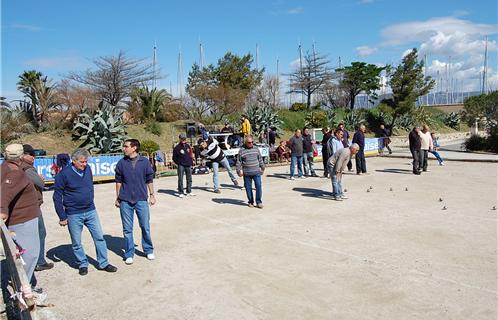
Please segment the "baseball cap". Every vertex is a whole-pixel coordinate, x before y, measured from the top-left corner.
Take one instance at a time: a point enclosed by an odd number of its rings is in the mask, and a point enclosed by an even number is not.
[[[27,144],[23,144],[23,152],[24,154],[28,154],[32,156],[35,156],[35,152],[33,147],[31,145]]]
[[[11,144],[7,146],[5,150],[5,154],[7,158],[16,158],[22,156],[24,152],[23,149],[23,145],[21,144]]]

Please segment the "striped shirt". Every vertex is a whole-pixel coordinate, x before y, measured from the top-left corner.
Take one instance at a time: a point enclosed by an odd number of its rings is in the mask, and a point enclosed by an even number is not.
[[[210,160],[216,162],[220,163],[225,157],[225,155],[221,148],[219,146],[217,141],[211,137],[210,136],[206,142],[208,145],[206,149],[204,149],[200,152],[201,156]]]
[[[236,169],[238,173],[242,172],[246,176],[253,176],[261,174],[265,167],[261,154],[258,148],[256,147],[249,148],[241,147],[237,156]]]

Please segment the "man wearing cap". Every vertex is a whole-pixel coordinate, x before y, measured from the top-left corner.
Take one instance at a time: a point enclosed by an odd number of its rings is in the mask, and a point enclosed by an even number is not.
[[[136,213],[142,234],[142,248],[148,260],[154,260],[155,256],[153,252],[154,248],[152,243],[150,229],[150,217],[149,204],[153,206],[156,202],[153,183],[154,172],[148,159],[139,155],[140,149],[140,142],[136,139],[126,139],[123,145],[123,150],[125,157],[117,163],[115,172],[116,192],[117,198],[114,205],[119,208],[121,217],[125,242],[125,249],[124,258],[127,265],[132,265],[135,251],[133,236],[133,229],[134,213]]]
[[[21,157],[21,167],[32,182],[37,192],[38,197],[38,201],[39,207],[43,204],[43,196],[44,180],[42,176],[38,174],[38,173],[34,167],[35,154],[32,146],[28,144],[23,144],[23,154]],[[39,214],[38,225],[39,231],[40,247],[39,256],[35,270],[36,271],[50,270],[55,265],[46,261],[45,256],[45,246],[46,230],[42,213],[41,209],[40,207]]]
[[[24,267],[28,279],[32,279],[39,256],[40,248],[40,241],[38,229],[39,209],[38,197],[34,185],[22,168],[22,162],[21,158],[24,152],[22,144],[9,144],[5,150],[5,160],[0,167],[1,185],[1,194],[0,215],[10,231],[13,233],[13,237],[17,244],[25,250],[22,256],[24,263]]]
[[[193,162],[192,153],[192,149],[186,140],[187,140],[186,135],[182,133],[179,136],[179,143],[174,147],[173,152],[173,162],[177,165],[178,185],[178,189],[179,197],[182,198],[186,195],[191,196],[195,196],[191,189],[192,187],[192,168]],[[185,175],[187,184],[186,189],[186,193],[184,193],[183,180],[184,173]]]

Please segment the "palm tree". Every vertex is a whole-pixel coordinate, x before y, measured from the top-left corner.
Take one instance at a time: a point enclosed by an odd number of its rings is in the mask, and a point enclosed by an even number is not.
[[[161,110],[167,102],[171,101],[172,97],[166,90],[162,89],[159,90],[155,88],[151,90],[146,86],[141,88],[136,88],[132,94],[132,101],[140,106],[142,110],[142,116],[143,120],[156,120],[157,116]]]
[[[43,77],[43,74],[34,70],[24,71],[19,77],[17,85],[18,90],[22,92],[29,101],[31,111],[33,118],[34,125],[38,127],[42,123],[46,120],[46,113],[54,107],[59,105],[56,97],[55,86],[52,85],[50,80],[47,80],[47,76]]]
[[[17,84],[17,89],[24,94],[26,98],[30,100],[30,106],[33,118],[34,124],[36,126],[38,126],[38,113],[37,111],[38,101],[35,87],[42,77],[42,73],[35,70],[31,70],[29,71],[25,71],[19,76],[19,80]]]

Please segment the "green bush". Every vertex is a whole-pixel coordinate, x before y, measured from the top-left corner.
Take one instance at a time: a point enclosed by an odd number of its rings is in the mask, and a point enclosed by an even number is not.
[[[143,152],[149,154],[149,155],[160,149],[160,147],[155,141],[149,140],[145,140],[141,142],[141,152]]]
[[[303,111],[307,109],[305,103],[296,102],[292,104],[289,110],[295,112]]]
[[[148,121],[147,121],[145,126],[145,130],[150,132],[155,135],[160,136],[162,132],[162,129],[158,122],[154,120],[150,120]]]
[[[352,111],[348,112],[345,116],[343,120],[345,127],[350,129],[351,130],[356,130],[360,125],[365,123],[365,119],[363,117],[363,113],[364,111],[360,109],[353,109]]]
[[[305,126],[309,128],[321,128],[327,126],[327,116],[326,112],[322,111],[313,111],[306,114],[305,119]]]
[[[460,114],[455,112],[451,112],[444,117],[443,121],[445,125],[453,129],[458,130],[459,130],[460,126],[461,119],[460,118]]]
[[[494,151],[492,152],[498,153],[498,124],[493,124],[488,130],[489,135],[488,136],[486,140],[487,145],[489,150]]]
[[[279,112],[279,116],[282,121],[282,127],[284,130],[293,131],[296,129],[300,129],[304,127],[305,123],[305,113],[303,112],[294,112],[286,110],[280,110]]]
[[[474,151],[483,150],[487,149],[487,142],[485,137],[482,137],[478,135],[471,135],[470,137],[465,140],[464,145],[466,149],[467,150]]]

